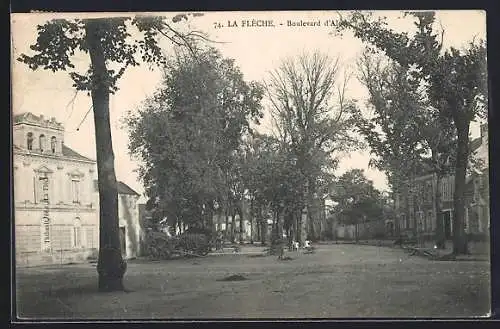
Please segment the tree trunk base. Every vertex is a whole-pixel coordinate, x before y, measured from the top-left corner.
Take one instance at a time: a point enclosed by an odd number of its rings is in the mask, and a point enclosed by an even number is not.
[[[112,248],[102,248],[100,251],[97,269],[98,273],[98,289],[100,292],[125,291],[123,283],[123,277],[126,271],[127,265],[123,259],[120,251]]]
[[[101,276],[100,274],[99,277],[98,290],[101,292],[123,291],[125,291],[125,289],[123,283],[123,277]]]
[[[463,243],[459,244],[454,244],[453,249],[453,255],[468,255],[469,253],[468,247],[466,243]]]
[[[464,235],[458,235],[458,234],[454,237],[453,242],[453,254],[456,255],[465,255],[469,254],[467,237]]]

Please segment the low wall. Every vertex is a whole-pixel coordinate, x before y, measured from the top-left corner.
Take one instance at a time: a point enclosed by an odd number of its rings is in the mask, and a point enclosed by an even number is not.
[[[15,258],[16,266],[21,267],[25,267],[58,264],[81,263],[89,262],[91,258],[92,259],[97,259],[97,249],[87,249],[75,251],[71,250],[55,251],[51,253],[34,252],[16,253]]]

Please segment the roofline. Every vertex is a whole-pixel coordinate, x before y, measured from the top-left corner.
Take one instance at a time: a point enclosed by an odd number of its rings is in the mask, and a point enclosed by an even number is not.
[[[75,158],[62,155],[58,155],[44,154],[33,153],[21,150],[17,150],[13,149],[13,154],[27,155],[32,156],[36,156],[44,158],[61,159],[66,160],[70,160],[74,161],[87,163],[96,164],[96,161],[91,159],[86,160],[84,159]]]
[[[126,186],[130,191],[135,192],[133,193],[122,193],[120,194],[124,194],[140,196],[142,195],[140,194],[132,188],[127,184],[120,180],[117,180],[117,184],[121,184],[120,183]]]
[[[25,111],[18,114],[13,114],[12,117],[12,121],[13,125],[11,126],[15,126],[23,124],[30,126],[37,127],[48,128],[60,131],[64,131],[64,126],[62,122],[48,120],[44,120],[45,116],[42,114],[36,114],[30,111]],[[30,115],[43,120],[43,122],[48,122],[50,125],[50,127],[46,127],[42,124],[38,124],[24,121],[21,120],[24,119],[26,115]],[[20,118],[21,122],[16,122],[16,118]]]
[[[32,124],[34,123],[20,122],[13,122],[13,126],[21,125],[25,125],[35,127],[46,128],[48,127],[43,127],[42,125]],[[64,127],[57,128],[53,127],[48,128],[51,129],[59,131],[65,131]]]
[[[86,156],[81,155],[80,153],[76,151],[72,148],[67,145],[63,142],[62,145],[62,150],[64,150],[64,148],[65,148],[78,155],[79,157],[87,159],[90,161],[96,162],[96,160],[94,160]],[[70,156],[65,156],[68,157]]]

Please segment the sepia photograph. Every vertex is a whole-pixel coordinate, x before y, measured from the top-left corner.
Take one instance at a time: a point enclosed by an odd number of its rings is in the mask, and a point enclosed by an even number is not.
[[[11,13],[11,126],[13,322],[61,322],[107,320],[158,320],[162,321],[324,319],[454,319],[491,317],[489,149],[486,12],[480,10],[248,11],[81,13]]]

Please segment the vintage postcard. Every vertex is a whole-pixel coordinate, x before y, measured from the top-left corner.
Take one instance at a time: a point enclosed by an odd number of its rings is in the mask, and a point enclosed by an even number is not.
[[[396,318],[465,318],[490,316],[490,217],[488,135],[488,100],[485,11],[440,10],[436,11],[308,11],[108,13],[11,13],[12,70],[13,246],[15,280],[14,315],[15,321],[176,320]]]

